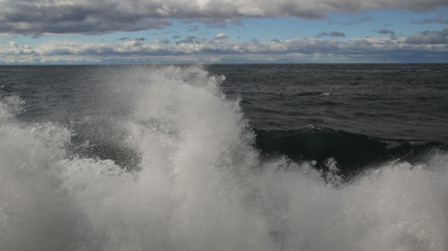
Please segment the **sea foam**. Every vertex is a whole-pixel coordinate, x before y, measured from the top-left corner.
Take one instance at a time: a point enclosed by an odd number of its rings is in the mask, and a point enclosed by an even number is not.
[[[14,118],[22,102],[17,96],[2,100],[0,109],[0,250],[188,250],[446,250],[448,246],[447,218],[448,194],[447,153],[435,153],[419,166],[397,161],[373,168],[348,183],[343,183],[338,177],[323,179],[321,173],[313,168],[311,163],[296,163],[282,157],[266,161],[261,159],[254,145],[254,135],[246,120],[237,100],[228,100],[218,87],[224,78],[212,75],[201,67],[182,67],[167,66],[151,68],[135,67],[105,75],[110,92],[109,109],[127,108],[111,121],[126,134],[120,140],[140,154],[140,161],[136,170],[125,170],[112,160],[78,155],[71,150],[74,131],[68,126],[52,122],[42,123],[26,123]]]

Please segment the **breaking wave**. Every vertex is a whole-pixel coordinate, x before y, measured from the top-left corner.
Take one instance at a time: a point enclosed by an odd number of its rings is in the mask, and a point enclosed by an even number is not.
[[[107,80],[114,96],[110,102],[126,108],[110,118],[95,119],[91,117],[85,121],[34,123],[18,121],[15,117],[20,111],[23,103],[19,97],[5,97],[0,105],[0,249],[5,250],[237,250],[446,250],[448,246],[448,193],[447,153],[440,151],[432,152],[424,161],[413,163],[394,159],[359,174],[348,182],[344,182],[338,172],[338,159],[329,158],[325,161],[328,171],[324,176],[313,161],[299,160],[280,154],[274,158],[262,158],[256,145],[256,137],[244,116],[237,100],[228,100],[218,87],[224,78],[211,75],[201,67],[181,67],[167,66],[147,69],[137,67],[111,73]]]

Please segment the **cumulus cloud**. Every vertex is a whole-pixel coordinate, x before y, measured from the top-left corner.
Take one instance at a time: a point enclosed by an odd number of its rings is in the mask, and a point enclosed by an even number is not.
[[[108,33],[118,31],[133,31],[151,29],[159,29],[173,24],[168,19],[200,20],[217,23],[236,22],[239,18],[252,17],[288,17],[311,18],[324,18],[327,13],[336,12],[351,12],[384,9],[426,10],[448,5],[447,0],[372,0],[368,1],[350,0],[316,0],[312,1],[306,0],[241,0],[237,1],[231,0],[146,0],[104,0],[100,1],[84,0],[1,0],[0,5],[0,32],[20,34],[51,33]],[[368,18],[353,20],[353,23],[366,21]]]

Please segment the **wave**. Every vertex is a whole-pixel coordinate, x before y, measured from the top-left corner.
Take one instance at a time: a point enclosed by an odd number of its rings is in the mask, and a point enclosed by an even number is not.
[[[328,128],[310,126],[297,130],[255,130],[257,137],[257,146],[265,157],[284,155],[295,161],[314,161],[316,168],[328,173],[328,165],[326,164],[329,159],[334,159],[337,163],[340,174],[347,178],[356,176],[367,169],[376,167],[388,162],[397,160],[409,162],[415,164],[426,161],[426,156],[432,156],[436,151],[444,152],[448,152],[448,146],[442,143],[419,140],[391,139],[387,139],[375,137]]]
[[[448,184],[447,153],[435,152],[419,165],[403,161],[392,161],[359,175],[349,182],[343,182],[338,174],[336,157],[327,161],[329,172],[326,178],[309,160],[294,161],[283,153],[276,158],[263,159],[255,145],[257,140],[262,149],[269,149],[269,135],[273,144],[277,140],[298,142],[293,134],[283,139],[279,133],[265,132],[256,136],[242,112],[237,100],[228,100],[218,87],[224,78],[211,75],[201,67],[165,67],[153,68],[135,67],[118,71],[114,69],[105,79],[110,82],[109,88],[123,87],[120,102],[128,102],[126,112],[105,120],[103,116],[65,124],[53,122],[41,123],[21,122],[14,117],[20,112],[22,101],[17,97],[3,98],[0,108],[0,250],[223,250],[446,250],[448,246],[447,228]],[[335,142],[341,133],[344,141],[356,141],[358,136],[320,128],[316,134],[328,135]],[[361,144],[375,144],[359,135]],[[317,132],[305,130],[299,138]]]

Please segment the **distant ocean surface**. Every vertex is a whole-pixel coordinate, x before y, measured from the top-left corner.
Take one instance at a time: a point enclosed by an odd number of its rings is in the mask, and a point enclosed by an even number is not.
[[[65,66],[0,66],[0,250],[93,250],[342,250],[448,250],[448,104],[448,64],[297,64],[291,65],[235,65],[179,66],[157,65]]]

